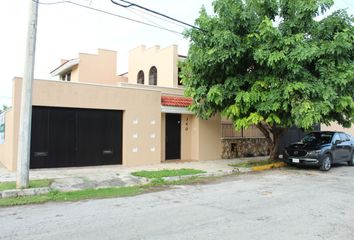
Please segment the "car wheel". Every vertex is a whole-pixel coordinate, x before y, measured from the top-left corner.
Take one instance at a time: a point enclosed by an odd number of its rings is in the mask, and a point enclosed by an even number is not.
[[[330,155],[325,155],[324,159],[322,161],[320,168],[321,171],[326,171],[330,170],[331,166],[331,164],[332,160]]]
[[[351,160],[349,161],[348,162],[349,167],[350,166],[354,166],[354,151],[351,156]]]

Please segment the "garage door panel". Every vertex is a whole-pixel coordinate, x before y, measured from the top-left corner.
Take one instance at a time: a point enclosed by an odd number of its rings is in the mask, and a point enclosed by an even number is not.
[[[122,111],[82,109],[65,108],[33,107],[32,138],[31,143],[33,147],[31,151],[31,168],[85,166],[112,164],[122,164]],[[44,152],[47,152],[47,156],[37,157],[33,157],[36,150]]]
[[[39,108],[34,108],[32,114],[32,129],[31,155],[30,168],[36,168],[40,167],[45,164],[48,160],[49,150],[49,124],[48,120],[49,116],[49,112],[45,109]]]
[[[103,138],[103,143],[102,158],[104,164],[113,164],[117,159],[120,165],[122,162],[121,154],[122,152],[122,146],[121,141],[117,141],[117,139],[122,139],[122,113],[115,111],[106,111],[103,126],[102,132],[104,133]]]
[[[49,143],[49,147],[50,167],[70,166],[74,166],[76,161],[76,132],[75,134],[76,117],[75,110],[71,109],[62,109],[59,111],[56,109],[49,109]]]
[[[104,116],[101,116],[104,114],[98,114],[97,111],[91,110],[92,111],[83,110],[79,110],[78,113],[78,157],[81,163],[91,165],[100,165],[102,160],[101,159],[101,153],[103,146],[102,140],[103,136],[102,128],[103,120]]]

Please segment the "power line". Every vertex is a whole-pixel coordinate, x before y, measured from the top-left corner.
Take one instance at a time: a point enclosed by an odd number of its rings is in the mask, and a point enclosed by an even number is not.
[[[153,24],[157,26],[162,27],[162,26],[146,17],[145,17],[142,15],[136,12],[132,9],[127,9],[127,10],[140,17]]]
[[[176,25],[176,26],[185,28],[185,26],[179,23],[177,23],[173,21],[162,17],[158,15],[155,15],[149,12],[144,11],[139,9],[135,9],[133,10],[138,11],[142,13],[158,19],[169,23],[172,24]]]
[[[190,24],[174,18],[164,14],[148,8],[142,6],[125,0],[118,0],[125,3],[129,5],[126,5],[115,2],[114,0],[111,0],[112,3],[119,6],[126,8],[128,8],[134,6],[140,8],[144,10],[152,13],[163,17],[171,20],[182,24],[202,31],[205,31],[201,29],[200,28]]]
[[[50,2],[41,2],[36,0],[32,0],[32,1],[42,5],[49,5],[62,4],[66,4],[64,3],[75,5],[79,7],[88,9],[94,11],[98,12],[112,16],[124,19],[130,21],[148,26],[157,28],[163,30],[178,34],[183,36],[184,35],[180,32],[170,29],[156,25],[148,23],[134,19],[120,15],[109,12],[99,9],[91,7],[77,3],[71,1],[67,1],[63,0],[64,1]]]
[[[136,15],[142,18],[155,25],[161,27],[161,25],[160,25],[155,22],[151,20],[146,17],[142,16],[143,15],[136,12],[132,9],[127,9],[127,10]]]

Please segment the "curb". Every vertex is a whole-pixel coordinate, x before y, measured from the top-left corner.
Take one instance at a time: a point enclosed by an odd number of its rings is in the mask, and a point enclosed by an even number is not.
[[[251,170],[257,172],[257,171],[261,171],[268,170],[274,168],[278,168],[287,166],[286,163],[282,162],[275,162],[277,163],[273,163],[259,166],[252,167]]]
[[[50,188],[48,187],[43,187],[41,188],[36,188],[20,189],[16,189],[6,190],[0,191],[0,199],[9,198],[19,197],[26,196],[32,196],[46,194],[50,192]]]
[[[185,175],[181,176],[163,177],[161,178],[165,181],[170,182],[178,180],[186,179],[194,177],[206,178],[209,177],[221,177],[230,175],[236,173],[244,173],[251,172],[251,169],[249,168],[233,168],[235,169],[224,171],[212,172],[208,172],[199,174]],[[150,183],[153,178],[149,180]]]

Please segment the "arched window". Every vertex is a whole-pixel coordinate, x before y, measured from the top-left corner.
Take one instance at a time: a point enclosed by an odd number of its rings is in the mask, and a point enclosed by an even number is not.
[[[144,73],[141,69],[138,73],[137,78],[137,83],[140,84],[144,84]]]
[[[157,68],[154,66],[150,68],[149,75],[149,85],[157,85]]]

